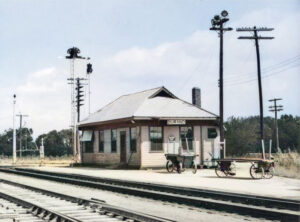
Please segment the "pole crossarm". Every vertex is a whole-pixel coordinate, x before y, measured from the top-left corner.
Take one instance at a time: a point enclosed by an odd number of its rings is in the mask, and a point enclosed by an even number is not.
[[[213,27],[211,28],[210,29],[210,30],[215,31],[231,31],[234,30],[230,27],[226,28],[221,28]]]
[[[256,36],[258,37],[252,36],[241,36],[237,38],[240,39],[248,39],[246,40],[251,39],[259,39],[270,40],[274,39],[274,37],[270,37]]]
[[[30,115],[18,114],[15,116],[19,116],[20,118],[20,116],[24,117],[28,117]]]
[[[276,105],[278,106],[269,106],[270,109],[276,108],[274,109],[278,108],[282,108],[284,106],[280,105]]]
[[[275,28],[260,27],[259,28],[255,27],[244,27],[240,28],[237,28],[236,31],[239,32],[244,32],[259,31],[273,31],[274,29]]]
[[[273,99],[267,100],[271,102],[282,100],[282,98],[275,98]]]
[[[272,112],[276,112],[283,111],[283,109],[273,109],[268,111]]]

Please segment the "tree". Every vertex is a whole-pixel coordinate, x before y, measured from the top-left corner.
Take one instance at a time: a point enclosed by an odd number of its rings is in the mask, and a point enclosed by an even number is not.
[[[289,149],[299,152],[300,152],[300,117],[294,117],[291,115],[282,115],[280,119],[278,120],[279,134],[279,140],[280,148],[285,151]]]
[[[261,152],[261,141],[259,141],[259,117],[254,115],[253,117],[241,118],[230,117],[225,124],[227,130],[225,135],[226,141],[226,151],[228,155],[241,156],[247,153],[256,152]],[[294,117],[291,115],[284,115],[278,120],[279,134],[279,139],[280,147],[283,151],[287,151],[289,149],[300,152],[300,117]],[[273,147],[272,151],[276,152],[274,140],[276,139],[275,134],[274,118],[268,117],[264,117],[264,127],[265,141],[266,151],[271,138],[273,142]]]
[[[11,129],[7,129],[9,130],[5,130],[4,133],[0,134],[0,153],[3,155],[11,156],[12,155],[13,141],[13,130]],[[31,149],[35,148],[35,145],[32,138],[33,130],[30,128],[22,128],[22,150]],[[17,150],[21,149],[20,148],[19,145],[20,139],[19,135],[20,135],[20,129],[16,130],[17,140]],[[24,156],[25,155],[29,153],[23,152]]]
[[[44,134],[40,135],[36,140],[36,142],[40,147],[41,145],[42,137],[44,140],[44,148],[45,156],[57,156],[68,155],[72,153],[72,146],[71,148],[72,142],[71,144],[72,136],[72,131],[70,130],[64,130],[58,131],[54,130]]]

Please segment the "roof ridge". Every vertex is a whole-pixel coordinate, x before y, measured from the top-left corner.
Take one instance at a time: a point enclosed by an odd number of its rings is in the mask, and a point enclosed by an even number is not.
[[[95,113],[99,112],[105,108],[119,99],[123,97],[136,94],[145,92],[150,91],[156,89],[166,88],[163,86],[159,86],[161,87],[157,87],[141,91],[127,94],[123,95],[120,96],[115,99],[109,103],[105,105],[101,108],[95,112]]]
[[[163,86],[159,86],[161,87],[157,87],[149,89],[136,92],[127,94],[120,96],[120,97],[124,96],[128,96],[131,95],[145,92],[150,91],[156,89],[166,88]]]
[[[207,111],[207,110],[200,107],[198,107],[195,105],[191,103],[179,98],[174,95],[176,97],[171,99],[173,99],[177,100],[176,99],[185,103],[194,107],[210,114],[216,117],[217,117],[219,116],[209,111]],[[143,101],[139,107],[143,105],[146,101],[147,100]],[[133,116],[135,116],[135,114],[137,112],[139,108],[134,112]],[[170,98],[165,98],[168,99]]]

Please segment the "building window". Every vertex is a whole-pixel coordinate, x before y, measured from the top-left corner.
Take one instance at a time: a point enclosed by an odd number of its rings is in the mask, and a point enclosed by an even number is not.
[[[135,128],[130,128],[130,150],[131,152],[135,152],[138,150],[136,149],[137,143],[137,129]]]
[[[216,128],[208,128],[207,130],[207,134],[209,139],[213,139],[217,137],[218,136]]]
[[[93,131],[84,131],[81,139],[82,143],[84,144],[86,154],[87,153],[93,153],[94,150],[93,149],[94,134]]]
[[[162,151],[163,149],[163,142],[162,127],[150,127],[150,137],[151,147],[151,151]]]
[[[181,144],[184,151],[191,151],[195,150],[193,148],[194,135],[193,137],[193,127],[180,127],[180,134]]]
[[[104,131],[99,131],[99,152],[104,152]]]
[[[117,151],[117,130],[115,129],[113,130],[111,130],[111,153],[116,153]]]
[[[88,153],[93,153],[93,142],[91,141],[89,142],[85,142],[85,152]]]

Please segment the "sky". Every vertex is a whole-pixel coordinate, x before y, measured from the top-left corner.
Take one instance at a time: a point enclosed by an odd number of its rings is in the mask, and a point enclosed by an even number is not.
[[[269,99],[276,97],[284,99],[280,102],[284,107],[282,114],[300,115],[300,31],[298,22],[300,21],[300,0],[294,0],[129,0],[0,0],[0,133],[12,127],[13,117],[13,94],[17,95],[16,113],[28,114],[24,122],[25,126],[33,128],[35,137],[54,129],[58,130],[68,128],[70,124],[70,86],[67,81],[70,76],[70,63],[65,58],[67,49],[74,46],[79,47],[82,56],[90,57],[94,70],[91,76],[91,111],[95,112],[108,103],[122,95],[160,86],[164,86],[180,98],[191,102],[191,87],[200,87],[202,94],[202,107],[217,114],[219,107],[218,97],[219,55],[219,40],[217,32],[209,30],[213,16],[225,9],[229,12],[229,22],[225,25],[234,29],[224,34],[224,113],[226,118],[233,116],[245,117],[259,114],[259,108],[255,46],[253,40],[237,40],[238,35],[249,36],[251,32],[241,33],[236,32],[235,28],[256,26],[274,28],[273,32],[261,32],[261,36],[274,36],[273,40],[260,40],[264,110],[264,116],[274,115],[268,111]],[[76,75],[85,77],[86,60],[76,61],[75,68]],[[82,118],[88,116],[88,105],[82,107]]]

